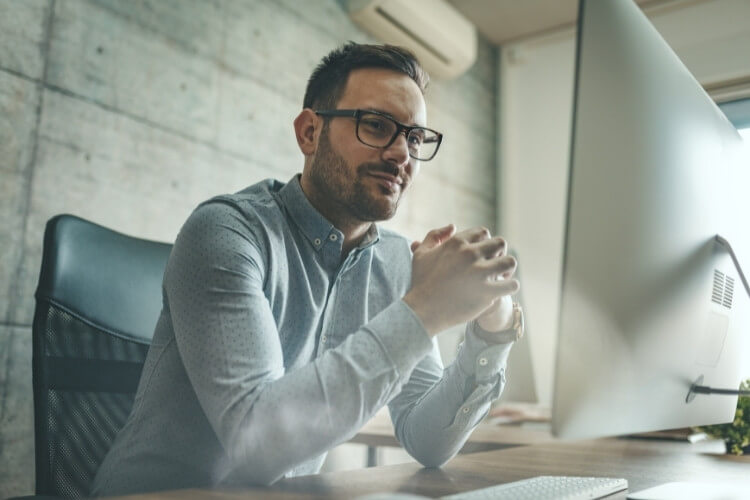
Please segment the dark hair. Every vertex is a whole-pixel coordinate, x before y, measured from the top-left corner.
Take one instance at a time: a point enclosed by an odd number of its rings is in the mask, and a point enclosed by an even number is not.
[[[430,78],[412,52],[402,47],[390,45],[380,45],[358,44],[354,42],[350,42],[332,51],[322,59],[309,78],[303,102],[303,108],[324,109],[334,109],[344,91],[349,75],[353,70],[365,68],[382,68],[389,69],[408,75],[424,93]]]

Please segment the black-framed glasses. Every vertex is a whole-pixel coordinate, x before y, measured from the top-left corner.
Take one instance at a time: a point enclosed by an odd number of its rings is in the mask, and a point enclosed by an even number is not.
[[[359,141],[368,146],[376,148],[387,148],[395,141],[399,134],[404,132],[410,157],[420,161],[429,161],[435,156],[442,141],[442,134],[434,130],[419,126],[409,126],[398,122],[386,114],[372,110],[354,109],[338,109],[334,110],[315,110],[316,114],[326,117],[347,117],[356,119],[356,135]]]

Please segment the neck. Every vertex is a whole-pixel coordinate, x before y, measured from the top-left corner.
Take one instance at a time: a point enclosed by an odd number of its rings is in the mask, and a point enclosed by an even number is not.
[[[332,200],[317,196],[315,190],[306,185],[305,178],[303,175],[299,182],[304,194],[313,207],[330,222],[334,225],[333,226],[344,234],[344,241],[342,247],[342,258],[345,258],[352,249],[359,245],[369,230],[373,223],[369,221],[363,221],[351,216],[345,206]]]

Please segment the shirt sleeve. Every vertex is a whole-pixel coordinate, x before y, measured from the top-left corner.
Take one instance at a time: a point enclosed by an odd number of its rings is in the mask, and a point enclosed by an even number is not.
[[[165,275],[165,289],[178,350],[188,377],[206,417],[227,454],[229,465],[219,478],[220,482],[273,483],[298,464],[316,457],[352,436],[381,407],[394,397],[413,376],[416,366],[434,347],[420,322],[405,303],[397,301],[378,314],[334,349],[328,350],[305,366],[290,372],[286,372],[279,337],[269,303],[263,292],[265,269],[262,230],[231,206],[221,203],[209,203],[198,208],[187,221],[175,243]]]
[[[476,426],[488,413],[491,403],[500,396],[505,384],[505,370],[512,343],[500,344],[490,344],[477,336],[469,323],[466,328],[465,339],[460,347],[456,360],[443,371],[436,342],[429,356],[422,360],[413,371],[411,378],[400,394],[389,403],[389,408],[398,440],[411,455],[426,467],[437,467],[443,465],[457,454]]]

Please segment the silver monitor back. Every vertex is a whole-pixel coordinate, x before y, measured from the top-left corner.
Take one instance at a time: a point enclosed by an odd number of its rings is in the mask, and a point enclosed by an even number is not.
[[[576,84],[556,374],[552,414],[553,434],[563,437],[578,438],[613,435],[732,421],[737,397],[700,395],[686,402],[690,386],[701,375],[704,385],[738,388],[743,337],[750,334],[749,303],[728,253],[713,243],[714,235],[736,230],[729,214],[731,200],[727,190],[742,144],[740,136],[632,0],[583,0],[579,14]]]

